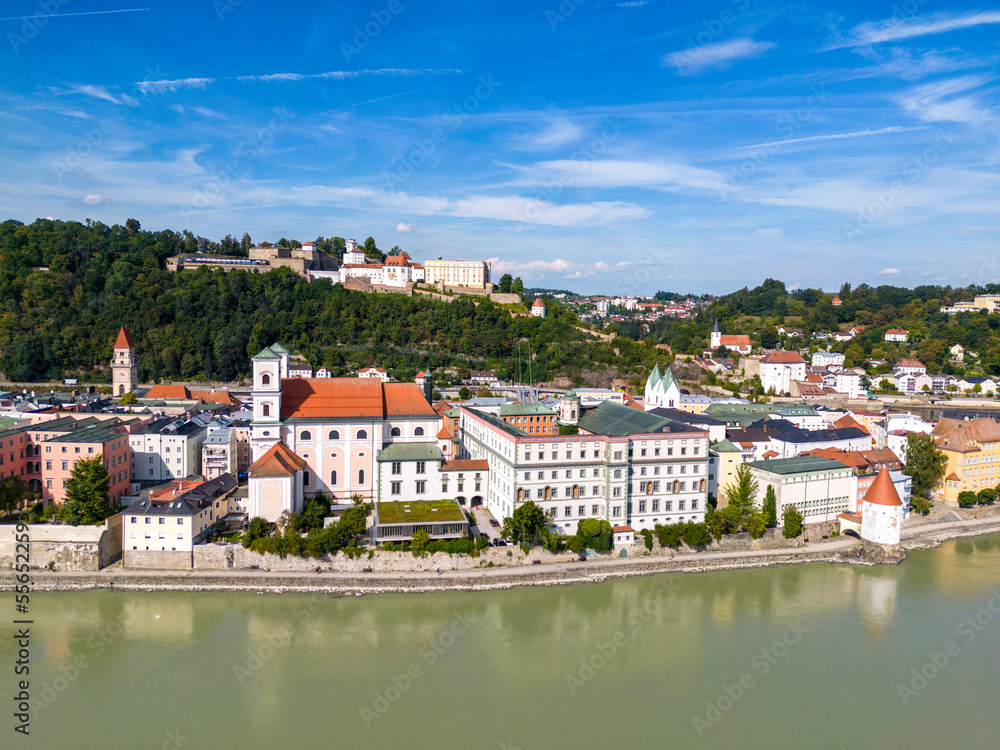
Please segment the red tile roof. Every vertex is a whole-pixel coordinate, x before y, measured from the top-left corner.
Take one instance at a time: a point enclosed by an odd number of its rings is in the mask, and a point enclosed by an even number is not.
[[[234,406],[240,404],[228,391],[220,390],[213,391],[209,390],[191,390],[183,385],[161,385],[152,387],[144,398],[148,399],[169,400],[195,400],[205,403],[215,403]]]
[[[441,465],[441,471],[489,471],[488,461],[484,460],[452,460],[450,461],[443,461]]]
[[[420,389],[414,383],[384,383],[378,378],[330,378],[326,379],[282,379],[282,404],[281,415],[283,419],[298,417],[364,417],[385,418],[389,416],[436,416],[436,412],[424,398]]]
[[[120,330],[116,341],[113,348],[134,348],[134,344],[130,336],[126,327],[122,326]]]
[[[625,525],[627,526],[617,526],[613,527],[613,532],[617,533],[620,532],[635,532],[635,528]]]
[[[764,358],[763,362],[770,364],[793,364],[804,363],[803,359],[797,352],[779,351],[773,351]]]
[[[545,303],[541,300],[543,299],[537,298],[534,302],[532,306],[533,308],[536,307],[545,307]]]
[[[883,467],[866,493],[863,499],[866,502],[886,506],[901,506],[902,503],[890,477],[888,470]]]
[[[870,431],[852,417],[849,415],[845,415],[833,423],[836,428],[856,427],[867,433]]]
[[[292,476],[297,471],[306,468],[306,461],[294,454],[283,442],[278,442],[249,468],[250,476],[255,478],[266,477],[285,477]]]

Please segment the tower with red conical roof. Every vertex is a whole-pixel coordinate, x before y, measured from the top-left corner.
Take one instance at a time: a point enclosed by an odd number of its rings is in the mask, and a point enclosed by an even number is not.
[[[861,536],[863,540],[882,545],[899,545],[904,508],[887,469],[883,467],[864,496],[862,506]]]
[[[122,326],[113,348],[113,357],[111,362],[113,395],[120,396],[136,390],[138,386],[138,375],[134,344],[125,326]]]

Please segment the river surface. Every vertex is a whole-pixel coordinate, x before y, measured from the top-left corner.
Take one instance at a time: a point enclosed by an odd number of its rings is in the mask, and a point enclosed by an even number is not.
[[[493,591],[336,597],[302,594],[73,592],[33,594],[30,615],[30,737],[13,732],[16,642],[0,638],[4,706],[0,716],[0,748],[431,748],[752,748],[922,748],[997,747],[1000,729],[1000,535],[946,542],[940,549],[912,552],[901,566],[872,568],[817,563],[751,570],[641,577],[591,584]],[[3,622],[13,620],[13,594],[0,594]]]

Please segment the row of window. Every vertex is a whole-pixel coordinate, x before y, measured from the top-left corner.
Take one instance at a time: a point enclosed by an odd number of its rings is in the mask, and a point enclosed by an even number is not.
[[[570,518],[574,517],[573,506],[568,505],[563,507],[563,517]],[[585,505],[577,505],[576,510],[576,516],[581,518],[587,515]],[[622,517],[622,506],[612,506],[611,517]],[[663,512],[673,512],[673,501],[663,501]],[[652,500],[650,512],[660,512],[660,500]],[[590,505],[590,517],[599,517],[599,505]],[[647,502],[643,499],[639,504],[639,513],[647,513]],[[559,518],[558,508],[549,508],[548,515],[553,518]],[[686,500],[678,500],[678,511],[686,511]],[[697,500],[692,500],[689,507],[693,511],[698,510],[699,504]]]

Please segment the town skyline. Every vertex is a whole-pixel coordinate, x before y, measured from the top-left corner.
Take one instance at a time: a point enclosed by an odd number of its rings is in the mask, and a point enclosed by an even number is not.
[[[939,12],[916,0],[876,10],[855,2],[837,9],[810,2],[789,13],[739,0],[708,8],[677,9],[658,2],[479,5],[475,11],[416,8],[400,0],[369,6],[263,8],[222,0],[175,18],[164,3],[146,11],[82,16],[16,2],[3,22],[11,74],[1,85],[5,124],[2,213],[28,223],[40,216],[113,223],[131,215],[147,226],[178,227],[212,238],[243,230],[255,237],[375,236],[383,246],[400,245],[414,257],[492,258],[494,273],[520,275],[529,286],[646,294],[669,287],[721,292],[770,276],[798,286],[833,289],[843,283],[985,285],[1000,276],[993,251],[1000,226],[988,194],[996,188],[996,90],[991,74],[999,13],[964,4]],[[283,28],[283,44],[259,46],[253,60],[212,54],[218,39],[249,39],[260,28]],[[117,40],[95,54],[93,38]],[[510,54],[510,38],[533,54]]]

